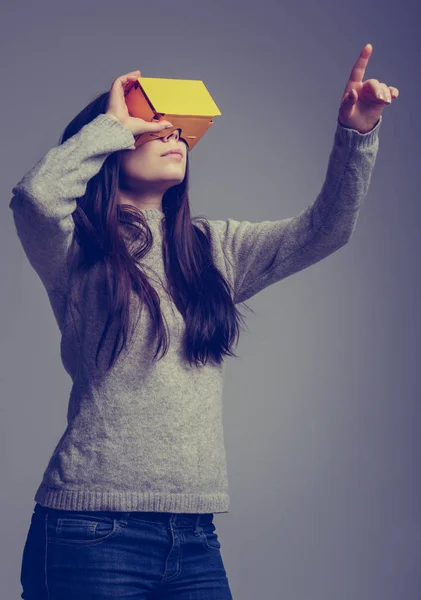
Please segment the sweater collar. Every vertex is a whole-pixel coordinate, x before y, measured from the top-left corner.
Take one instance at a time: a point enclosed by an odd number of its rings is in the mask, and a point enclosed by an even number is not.
[[[147,208],[139,209],[139,210],[144,216],[146,220],[162,220],[165,216],[164,212],[157,208],[153,207],[151,208]]]

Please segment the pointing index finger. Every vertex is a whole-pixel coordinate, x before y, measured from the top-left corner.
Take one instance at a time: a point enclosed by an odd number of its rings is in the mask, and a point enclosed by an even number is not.
[[[366,68],[373,49],[372,44],[366,44],[361,52],[352,69],[351,72],[348,83],[352,82],[357,83],[361,83],[364,77]]]

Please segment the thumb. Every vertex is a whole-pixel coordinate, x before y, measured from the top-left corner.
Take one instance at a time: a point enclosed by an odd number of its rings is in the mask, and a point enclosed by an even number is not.
[[[356,96],[353,89],[349,92],[349,93],[345,99],[345,101],[348,106],[352,106],[355,102],[356,100]]]

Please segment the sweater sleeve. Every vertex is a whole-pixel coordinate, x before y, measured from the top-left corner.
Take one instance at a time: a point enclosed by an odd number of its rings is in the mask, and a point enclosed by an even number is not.
[[[28,260],[37,273],[47,291],[65,290],[68,283],[67,257],[74,231],[73,213],[78,205],[76,199],[84,195],[89,180],[98,173],[109,154],[122,149],[134,149],[134,137],[130,131],[117,121],[102,113],[95,118],[62,144],[52,148],[12,189],[13,196],[9,204],[12,211],[16,230]]]
[[[315,201],[295,216],[279,220],[258,222],[238,221],[231,218],[227,220],[208,220],[211,243],[216,254],[223,257],[233,291],[234,303],[244,302],[266,287],[316,263],[346,244],[352,236],[362,203],[367,193],[378,150],[378,134],[382,118],[375,125],[370,131],[363,134],[354,129],[343,126],[337,118],[333,144],[323,185]]]

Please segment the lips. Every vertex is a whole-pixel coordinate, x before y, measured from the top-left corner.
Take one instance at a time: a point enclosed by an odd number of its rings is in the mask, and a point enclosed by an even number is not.
[[[170,151],[169,151],[163,154],[162,156],[166,156],[172,154],[176,154],[182,156],[182,153],[180,151],[176,150],[172,150]]]

